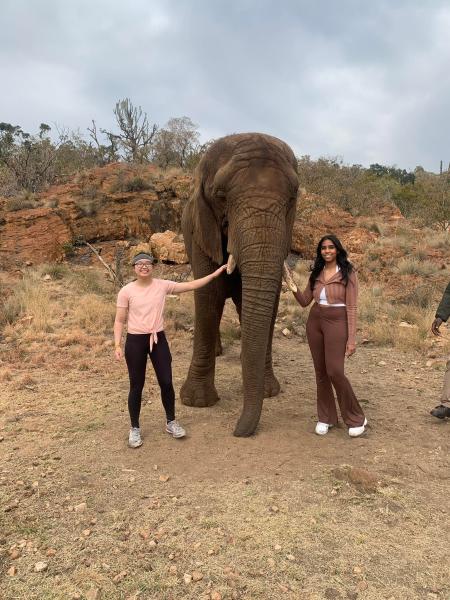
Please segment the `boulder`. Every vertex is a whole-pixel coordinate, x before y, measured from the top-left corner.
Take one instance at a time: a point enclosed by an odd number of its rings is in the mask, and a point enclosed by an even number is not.
[[[189,262],[186,252],[183,236],[167,229],[164,233],[156,233],[151,236],[150,242],[152,253],[157,259],[177,264],[185,264]]]

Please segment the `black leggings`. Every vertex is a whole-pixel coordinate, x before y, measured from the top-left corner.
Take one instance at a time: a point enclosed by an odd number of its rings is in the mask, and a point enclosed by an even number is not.
[[[175,394],[172,382],[172,370],[171,365],[172,359],[168,343],[165,335],[163,331],[157,333],[158,341],[154,344],[150,353],[150,334],[127,334],[125,346],[125,357],[128,369],[130,382],[130,389],[128,399],[128,407],[132,427],[139,427],[139,418],[141,406],[142,391],[144,386],[147,361],[147,355],[151,359],[161,391],[161,398],[166,414],[167,423],[175,419]]]

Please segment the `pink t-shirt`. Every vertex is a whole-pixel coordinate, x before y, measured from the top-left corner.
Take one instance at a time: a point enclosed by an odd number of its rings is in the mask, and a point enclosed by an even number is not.
[[[143,286],[134,281],[126,285],[119,291],[117,299],[117,307],[128,308],[127,332],[133,334],[152,334],[150,342],[152,347],[153,341],[157,343],[157,337],[156,333],[164,329],[163,311],[165,302],[166,295],[172,293],[176,284],[174,281],[158,279],[153,279],[151,285]]]

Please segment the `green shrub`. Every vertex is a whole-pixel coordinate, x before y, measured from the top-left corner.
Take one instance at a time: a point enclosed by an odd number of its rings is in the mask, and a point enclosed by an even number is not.
[[[6,199],[6,210],[12,212],[27,209],[35,208],[39,205],[33,193],[25,192],[23,194],[13,197]]]
[[[52,279],[60,280],[66,277],[70,272],[67,266],[63,264],[57,263],[53,263],[51,264],[45,264],[40,267],[40,272],[42,276],[50,275]]]

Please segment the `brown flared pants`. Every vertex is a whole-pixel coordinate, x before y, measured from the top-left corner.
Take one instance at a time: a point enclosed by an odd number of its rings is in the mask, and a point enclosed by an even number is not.
[[[306,333],[315,369],[317,388],[317,409],[319,421],[331,425],[337,424],[338,419],[332,385],[335,389],[343,421],[349,427],[358,427],[364,424],[364,414],[350,383],[344,372],[345,353],[348,334],[346,311],[345,307],[322,306],[318,304],[314,304],[310,311],[306,326]]]

